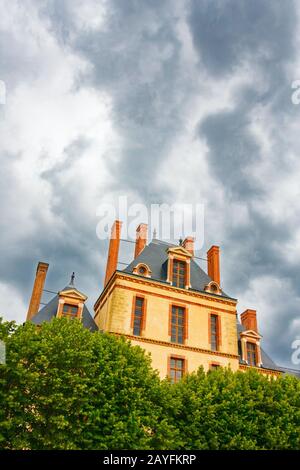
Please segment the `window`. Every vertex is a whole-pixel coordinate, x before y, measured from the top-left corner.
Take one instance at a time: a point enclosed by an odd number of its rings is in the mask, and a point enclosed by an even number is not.
[[[185,372],[185,360],[181,358],[171,357],[170,360],[170,366],[169,375],[172,383],[175,383],[179,381],[183,376]]]
[[[215,363],[211,363],[209,367],[210,370],[215,370],[219,368],[220,366],[220,364]]]
[[[256,344],[252,342],[247,342],[247,358],[248,364],[252,366],[256,366],[257,364]]]
[[[143,266],[140,266],[138,270],[138,273],[142,275],[145,275],[147,273],[147,269]]]
[[[150,267],[143,263],[138,263],[133,269],[133,273],[136,274],[141,275],[139,276],[151,277],[151,272]]]
[[[219,347],[219,320],[217,315],[212,314],[210,317],[210,337],[211,349],[214,351],[218,351]]]
[[[136,297],[134,307],[133,329],[133,334],[140,337],[142,329],[143,325],[144,309],[144,298],[138,297]]]
[[[186,262],[174,259],[173,262],[172,283],[172,285],[177,287],[184,288],[185,288],[186,282]]]
[[[183,344],[186,333],[185,328],[186,330],[185,322],[186,318],[185,317],[186,313],[184,307],[174,306],[172,306],[171,313],[171,342]]]
[[[63,308],[62,316],[69,318],[77,318],[78,314],[78,306],[73,305],[69,304],[65,304],[64,303]]]

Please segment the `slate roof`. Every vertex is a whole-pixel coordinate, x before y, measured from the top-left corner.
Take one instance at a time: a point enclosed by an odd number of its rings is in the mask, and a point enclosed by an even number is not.
[[[172,247],[180,246],[178,245],[174,245],[155,239],[153,239],[143,250],[138,257],[133,260],[123,271],[128,273],[132,273],[134,267],[139,263],[144,263],[149,266],[150,270],[152,271],[151,275],[151,279],[161,282],[166,283],[167,275],[167,261],[168,257],[167,250]],[[196,262],[195,260],[191,259],[190,274],[191,290],[202,292],[204,291],[204,287],[212,280]],[[223,291],[221,296],[230,298]]]
[[[46,321],[47,323],[56,316],[58,305],[59,296],[57,295],[51,299],[48,304],[43,307],[31,320],[32,323],[39,325]],[[93,318],[86,305],[84,305],[82,319],[83,326],[87,328],[92,331],[97,331],[98,328]],[[67,285],[62,291],[68,290],[72,289],[79,292],[73,285]]]

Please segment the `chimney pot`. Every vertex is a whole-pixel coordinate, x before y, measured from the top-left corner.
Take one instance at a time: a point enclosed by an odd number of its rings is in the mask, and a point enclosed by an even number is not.
[[[186,237],[182,243],[182,245],[193,257],[194,255],[194,237],[189,236],[187,237]]]
[[[208,270],[208,276],[215,282],[219,285],[220,285],[220,250],[219,246],[214,245],[208,250],[207,254]]]
[[[109,246],[107,262],[105,279],[104,286],[106,285],[117,268],[119,251],[120,239],[122,225],[122,221],[116,220],[113,225],[111,231],[111,236]]]
[[[136,236],[135,249],[134,258],[136,258],[142,251],[146,245],[147,243],[147,235],[148,225],[143,223],[142,223],[137,227],[136,232]]]
[[[241,315],[241,322],[243,326],[244,326],[246,330],[252,330],[256,332],[258,332],[257,323],[257,315],[256,310],[250,309],[246,309]]]
[[[33,287],[32,293],[28,310],[26,320],[31,320],[32,317],[38,312],[40,304],[44,286],[49,265],[49,263],[39,262],[37,266],[36,275]]]

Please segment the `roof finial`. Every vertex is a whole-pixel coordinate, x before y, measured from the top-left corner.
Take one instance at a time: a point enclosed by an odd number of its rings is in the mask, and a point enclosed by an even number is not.
[[[75,273],[73,272],[71,276],[70,285],[73,286],[74,286]]]
[[[156,227],[155,229],[154,227],[153,233],[153,237],[151,238],[156,239],[157,235]]]

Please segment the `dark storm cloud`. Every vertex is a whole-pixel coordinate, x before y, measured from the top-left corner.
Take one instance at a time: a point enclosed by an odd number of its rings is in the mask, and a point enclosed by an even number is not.
[[[255,278],[269,274],[280,280],[289,280],[296,296],[300,295],[299,279],[300,268],[292,266],[278,250],[278,246],[287,243],[293,234],[293,227],[287,227],[283,217],[280,222],[274,222],[270,216],[262,216],[256,202],[267,201],[269,196],[262,182],[254,177],[252,170],[266,158],[250,126],[259,116],[259,108],[268,111],[268,119],[272,119],[275,129],[272,134],[273,150],[272,161],[283,178],[289,174],[291,169],[286,157],[288,142],[284,134],[287,120],[297,116],[297,110],[291,104],[290,78],[287,72],[287,67],[294,58],[296,53],[295,36],[297,25],[297,16],[293,1],[284,6],[280,1],[213,1],[191,1],[189,21],[195,47],[199,55],[199,67],[205,66],[212,78],[228,77],[244,66],[263,81],[263,87],[258,87],[254,78],[252,85],[241,86],[236,89],[231,109],[208,115],[199,123],[198,132],[200,138],[205,140],[209,153],[208,162],[211,172],[224,188],[228,204],[239,202],[247,206],[250,220],[247,226],[239,227],[227,220],[225,237],[224,250],[234,261],[229,274],[229,284],[241,294]],[[286,307],[284,293],[280,307],[282,311],[272,332],[272,338],[276,338],[299,314],[295,301],[288,317],[284,314]],[[286,334],[280,341],[269,341],[270,352],[288,363],[291,357]]]
[[[52,29],[60,39],[92,64],[93,71],[81,79],[81,85],[88,85],[107,90],[113,100],[113,119],[119,134],[124,137],[123,148],[116,165],[111,162],[111,172],[115,177],[115,187],[123,191],[129,189],[136,190],[141,198],[147,201],[170,197],[164,187],[157,187],[156,177],[159,172],[163,158],[173,141],[174,136],[182,126],[182,109],[192,87],[192,78],[189,83],[184,78],[184,72],[181,68],[180,55],[181,46],[176,29],[178,21],[172,1],[161,2],[144,0],[127,2],[116,0],[109,2],[104,29],[100,31],[88,30],[74,34],[74,23],[66,13],[66,6],[62,7],[60,2],[48,2],[46,12],[51,14],[52,22]]]
[[[199,127],[199,131],[200,135],[204,135],[208,146],[210,150],[210,155],[209,164],[213,171],[215,176],[219,179],[229,192],[239,195],[241,199],[246,200],[261,190],[254,180],[249,178],[247,171],[255,162],[259,155],[259,147],[251,135],[248,128],[248,123],[246,110],[242,108],[234,111],[222,112],[207,117]]]
[[[262,66],[276,65],[277,61],[281,62],[287,58],[293,49],[292,36],[296,22],[296,14],[293,2],[283,5],[281,0],[236,0],[192,0],[189,20],[195,46],[199,52],[202,62],[212,74],[228,74],[245,61],[253,61],[256,65],[258,61]]]

